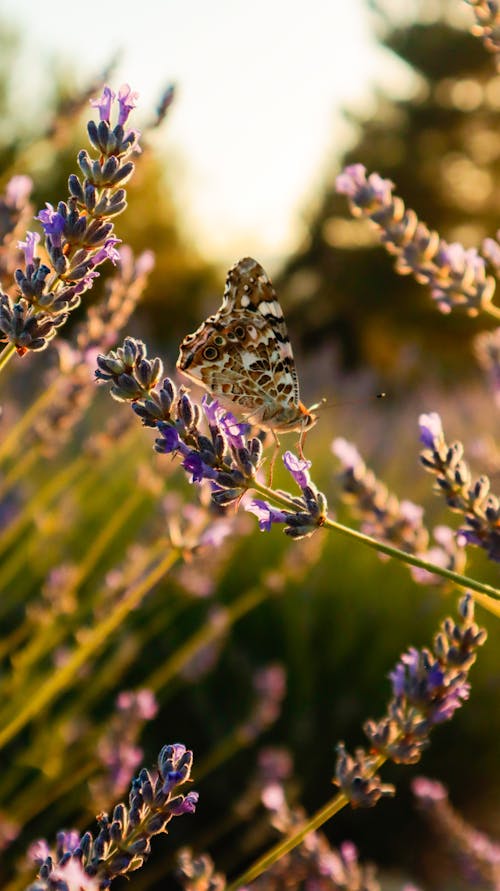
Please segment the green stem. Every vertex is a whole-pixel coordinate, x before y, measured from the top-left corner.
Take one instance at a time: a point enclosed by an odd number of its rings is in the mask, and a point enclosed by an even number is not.
[[[179,556],[177,550],[171,550],[147,577],[131,588],[123,598],[115,606],[106,618],[89,631],[84,641],[73,652],[67,662],[50,675],[26,700],[22,708],[15,712],[0,730],[0,748],[4,746],[38,714],[42,714],[50,703],[73,684],[78,678],[79,669],[104,645],[112,633],[122,625],[127,615],[139,606],[146,592],[150,590],[176,562]]]
[[[326,516],[323,527],[351,538],[369,547],[405,563],[422,569],[433,575],[438,575],[452,582],[459,587],[469,590],[477,603],[496,616],[500,618],[500,591],[492,586],[467,577],[448,569],[433,564],[415,555],[408,553],[388,544],[379,541],[355,529],[345,526]],[[282,492],[277,492],[262,484],[254,481],[251,488],[278,504],[288,509],[296,510],[297,506],[291,497]]]
[[[301,843],[308,834],[318,829],[345,806],[349,801],[343,793],[339,793],[289,836],[283,839],[260,858],[235,881],[227,885],[225,891],[237,891],[256,879],[282,857]],[[379,756],[374,761],[370,774],[374,775],[387,759],[383,756]]]
[[[15,345],[9,342],[0,353],[0,372],[3,368],[9,361],[14,354],[16,350]]]

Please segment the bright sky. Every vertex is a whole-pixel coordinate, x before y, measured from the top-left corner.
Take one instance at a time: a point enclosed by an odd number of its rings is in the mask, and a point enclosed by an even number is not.
[[[344,144],[349,136],[339,114],[341,105],[365,106],[376,84],[405,80],[405,72],[377,48],[365,3],[361,0],[154,0],[122,0],[116,3],[94,0],[79,4],[61,0],[46,0],[42,5],[28,0],[0,0],[0,16],[20,29],[30,48],[23,65],[27,88],[32,90],[46,53],[57,53],[85,77],[99,70],[118,48],[123,52],[114,88],[124,81],[140,92],[141,109],[152,109],[165,85],[174,81],[178,94],[160,138],[172,165],[176,201],[182,209],[184,228],[195,236],[204,254],[229,264],[240,254],[254,254],[273,268],[300,238],[301,216],[325,176],[334,149]]]

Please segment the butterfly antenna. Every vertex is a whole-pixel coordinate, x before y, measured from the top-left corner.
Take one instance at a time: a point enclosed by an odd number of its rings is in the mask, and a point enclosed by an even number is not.
[[[325,408],[340,407],[352,405],[365,404],[370,398],[382,399],[387,397],[386,392],[381,392],[374,395],[374,397],[365,397],[353,400],[341,401],[327,402],[326,398],[324,398],[318,403],[312,406],[310,410],[313,410]]]

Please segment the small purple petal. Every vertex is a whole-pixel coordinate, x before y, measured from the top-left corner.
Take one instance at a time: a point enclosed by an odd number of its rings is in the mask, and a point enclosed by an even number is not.
[[[52,242],[55,247],[61,247],[61,236],[65,226],[65,220],[63,216],[53,208],[51,204],[47,202],[46,209],[41,209],[35,219],[41,221],[45,234],[51,237]]]
[[[331,451],[341,462],[345,469],[352,470],[361,466],[364,468],[364,463],[356,447],[345,439],[341,437],[336,437],[331,444]]]
[[[219,423],[219,418],[222,410],[217,400],[214,399],[209,403],[208,398],[205,394],[201,399],[201,404],[209,425],[211,427],[218,427]]]
[[[105,85],[101,96],[95,99],[90,99],[90,105],[95,108],[99,109],[100,120],[110,123],[111,106],[115,98],[115,93],[109,86]]]
[[[427,414],[422,414],[419,416],[420,440],[426,448],[437,449],[444,441],[444,437],[441,420],[438,413],[434,412]]]
[[[346,167],[336,178],[336,189],[339,194],[345,194],[350,197],[354,195],[360,187],[366,185],[366,168],[361,164],[354,164]]]
[[[177,451],[180,446],[180,441],[178,433],[175,427],[168,425],[162,425],[160,430],[163,440],[162,445],[162,449],[166,454]]]
[[[182,815],[188,813],[193,813],[195,812],[199,797],[199,793],[195,791],[191,791],[185,796],[173,801],[169,809],[172,814],[176,816]]]
[[[288,471],[290,472],[298,486],[303,489],[311,484],[308,470],[311,466],[312,462],[305,459],[300,459],[291,452],[288,451],[283,454],[283,461]]]
[[[28,231],[26,234],[26,242],[19,241],[17,245],[19,249],[23,251],[25,255],[25,260],[26,266],[32,265],[34,259],[36,246],[40,241],[40,235],[37,233]]]
[[[190,451],[183,461],[182,466],[186,471],[192,474],[192,483],[200,482],[205,479],[216,479],[217,475],[216,471],[204,462],[203,461],[198,452]]]
[[[270,531],[272,523],[282,523],[286,522],[286,514],[283,512],[274,508],[266,502],[259,499],[255,499],[250,504],[246,505],[245,509],[257,516],[259,523],[259,527],[261,531]]]
[[[242,423],[238,423],[232,412],[225,412],[220,419],[220,425],[231,447],[237,450],[245,447],[244,437],[250,429],[248,424]]]
[[[411,787],[414,795],[420,799],[431,801],[433,802],[445,800],[447,799],[447,791],[443,784],[438,781],[429,779],[425,777],[421,776],[416,778],[411,782]]]
[[[118,94],[119,111],[118,124],[122,126],[125,124],[131,112],[136,106],[139,93],[133,92],[128,84],[123,84],[120,88]]]

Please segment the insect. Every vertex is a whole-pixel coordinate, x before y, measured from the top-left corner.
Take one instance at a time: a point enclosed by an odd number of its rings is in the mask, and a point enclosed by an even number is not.
[[[316,423],[315,406],[309,409],[300,401],[298,380],[293,354],[280,304],[271,282],[261,265],[253,258],[243,258],[229,270],[221,306],[215,314],[208,317],[195,332],[186,336],[181,344],[177,367],[182,373],[207,390],[225,407],[237,413],[245,420],[273,434],[277,449],[279,445],[278,433],[300,431],[299,450],[301,457],[305,433]]]

